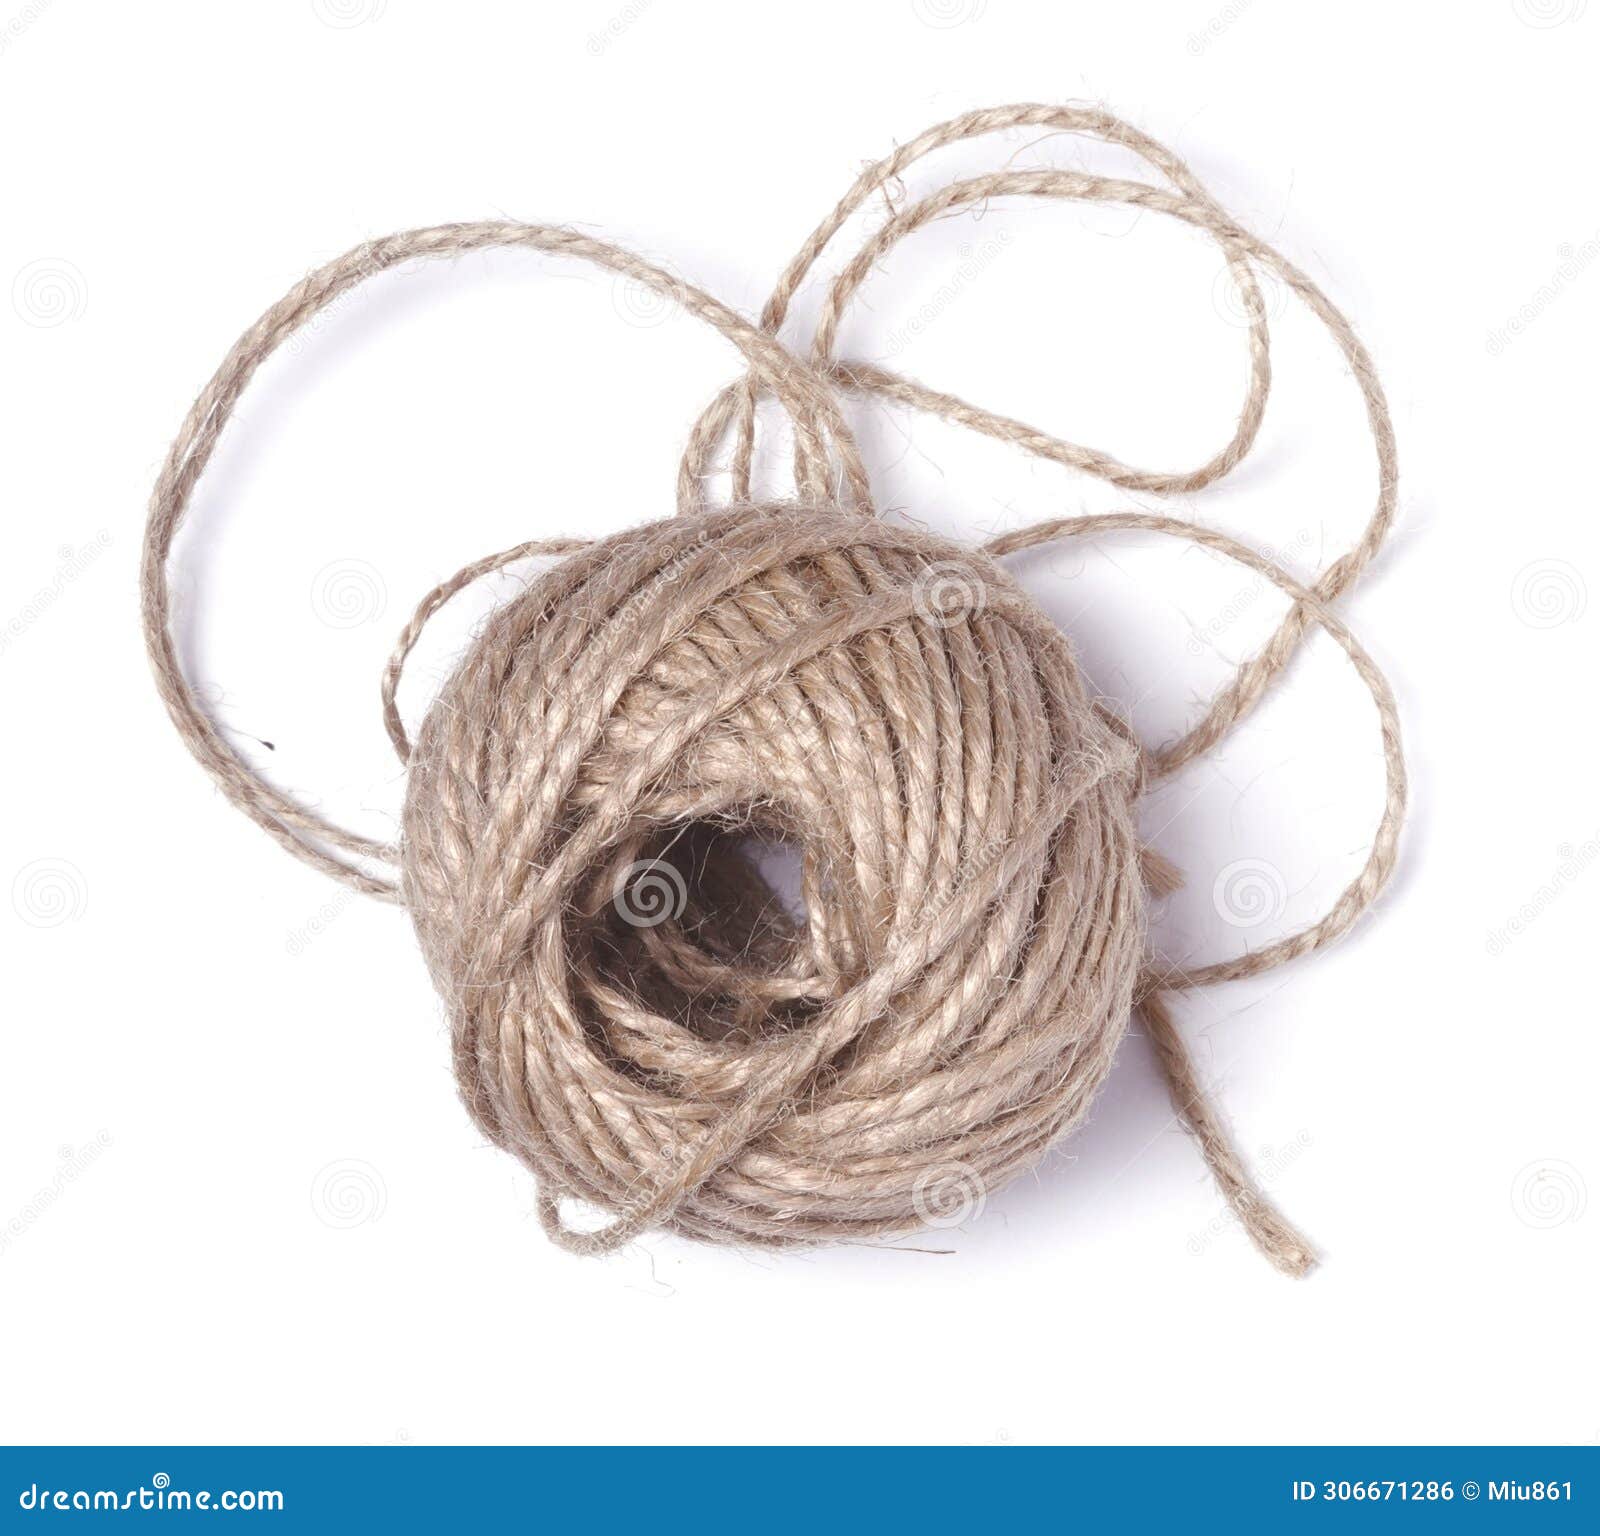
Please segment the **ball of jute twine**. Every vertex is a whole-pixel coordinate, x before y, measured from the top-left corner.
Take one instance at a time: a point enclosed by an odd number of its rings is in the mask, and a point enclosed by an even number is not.
[[[800,249],[755,326],[689,283],[618,248],[562,227],[491,221],[414,230],[366,243],[309,275],[242,336],[191,410],[155,487],[143,559],[143,625],[159,688],[182,737],[229,798],[293,853],[344,883],[408,907],[450,1018],[457,1078],[475,1121],[538,1176],[540,1217],[552,1238],[574,1252],[603,1253],[656,1226],[708,1241],[781,1245],[865,1237],[949,1224],[1082,1120],[1135,1014],[1155,1045],[1174,1103],[1245,1230],[1275,1265],[1298,1275],[1315,1262],[1311,1247],[1260,1193],[1206,1099],[1168,1005],[1174,993],[1264,972],[1337,939],[1373,901],[1393,868],[1406,788],[1391,689],[1331,606],[1370,564],[1395,514],[1396,460],[1390,417],[1370,359],[1345,319],[1303,273],[1229,217],[1171,152],[1102,110],[1032,105],[977,111],[932,128],[866,171]],[[360,282],[399,263],[503,245],[586,259],[671,299],[731,340],[748,366],[695,423],[678,475],[677,516],[603,540],[533,540],[477,562],[429,593],[403,635],[383,681],[385,722],[410,776],[398,843],[352,835],[261,778],[203,709],[177,658],[166,569],[172,542],[225,422],[255,370],[291,333]],[[1016,195],[1128,204],[1202,229],[1221,247],[1248,319],[1250,382],[1230,443],[1189,473],[1144,472],[874,366],[834,356],[839,320],[857,288],[896,242],[951,210]],[[1121,487],[1155,496],[1194,492],[1229,473],[1257,436],[1271,379],[1260,270],[1277,278],[1326,326],[1362,394],[1377,453],[1377,505],[1359,541],[1307,584],[1228,535],[1170,516],[1134,511],[1051,520],[971,548],[881,519],[840,396],[863,392],[945,418]],[[1170,966],[1147,948],[1146,893],[1174,888],[1178,873],[1139,841],[1135,813],[1144,790],[1214,746],[1250,713],[1314,626],[1346,653],[1376,705],[1386,769],[1385,805],[1364,866],[1320,921],[1256,951],[1193,969]],[[1287,594],[1289,615],[1178,742],[1147,751],[1114,711],[1088,693],[1066,640],[1002,566],[1006,556],[1051,541],[1121,531],[1174,535],[1242,564]],[[898,203],[829,287],[806,355],[779,339],[793,296],[845,221],[921,156],[956,141],[1016,126],[1087,135],[1133,151],[1165,185],[1059,170],[997,171]],[[394,704],[401,669],[424,624],[453,594],[491,570],[534,555],[564,557],[491,616],[410,742]],[[750,497],[758,402],[775,399],[793,428],[794,501],[759,505]],[[798,849],[803,901],[793,912],[760,868],[764,840]],[[731,434],[731,505],[709,506],[704,489]],[[606,1226],[569,1226],[566,1199],[606,1212]]]

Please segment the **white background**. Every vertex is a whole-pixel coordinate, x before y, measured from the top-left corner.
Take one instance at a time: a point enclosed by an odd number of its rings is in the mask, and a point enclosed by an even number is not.
[[[1597,1040],[1592,938],[1600,889],[1594,710],[1600,544],[1594,476],[1600,18],[1578,0],[1486,0],[1480,5],[1041,5],[999,0],[525,7],[353,0],[222,6],[7,0],[0,82],[7,216],[0,225],[0,598],[6,749],[0,759],[4,1038],[0,1060],[0,1436],[35,1441],[1596,1441]],[[541,1237],[526,1176],[475,1132],[453,1094],[443,1022],[402,912],[350,896],[290,859],[223,803],[177,741],[151,688],[136,623],[137,552],[148,487],[189,402],[241,329],[312,266],[389,229],[480,216],[570,222],[635,246],[753,314],[785,260],[869,158],[966,107],[1021,100],[1100,102],[1179,150],[1236,215],[1285,249],[1348,313],[1377,358],[1400,432],[1403,513],[1377,568],[1345,609],[1400,693],[1415,792],[1399,875],[1356,936],[1306,963],[1181,1004],[1186,1030],[1248,1156],[1327,1259],[1305,1283],[1272,1272],[1229,1222],[1135,1035],[1082,1133],[928,1253],[857,1247],[774,1259],[656,1238],[604,1263],[566,1257]],[[262,371],[200,491],[176,575],[211,707],[276,780],[370,830],[391,832],[404,785],[379,724],[375,684],[394,634],[428,586],[476,555],[543,532],[599,533],[667,513],[683,433],[737,364],[724,343],[593,271],[501,252],[362,288]],[[845,327],[843,347],[1142,465],[1187,468],[1226,439],[1244,387],[1244,337],[1213,246],[1172,224],[1116,210],[1000,205],[920,234],[873,277]],[[1194,959],[1259,945],[1315,917],[1361,862],[1381,774],[1371,706],[1334,648],[1317,639],[1247,728],[1149,804],[1145,826],[1189,881],[1157,916],[1159,942]],[[1124,538],[1023,563],[1021,571],[1149,741],[1169,739],[1278,618],[1279,601],[1204,555]],[[1312,571],[1350,545],[1369,512],[1375,477],[1354,388],[1315,323],[1270,291],[1278,384],[1255,452],[1227,485],[1177,504]],[[964,537],[1131,498],[900,411],[852,405],[883,504]],[[947,153],[908,189],[1005,162],[1132,168],[1079,142],[1017,135]],[[500,582],[460,603],[429,639],[402,701],[412,721]],[[1230,923],[1216,881],[1239,859],[1268,868],[1264,920]]]

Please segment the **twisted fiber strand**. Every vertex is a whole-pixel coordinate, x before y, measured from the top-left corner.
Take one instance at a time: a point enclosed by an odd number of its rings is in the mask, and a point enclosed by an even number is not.
[[[1317,592],[1302,585],[1270,559],[1217,530],[1155,514],[1109,513],[1045,522],[991,540],[984,549],[998,557],[1064,538],[1125,530],[1155,532],[1184,539],[1229,557],[1279,586],[1343,650],[1373,700],[1379,723],[1385,767],[1385,802],[1367,857],[1360,871],[1320,920],[1266,948],[1192,970],[1160,966],[1162,985],[1170,990],[1183,990],[1259,974],[1318,949],[1344,934],[1377,896],[1393,871],[1407,798],[1407,783],[1397,706],[1389,683],[1349,629],[1329,608]]]
[[[859,454],[830,384],[717,300],[628,252],[563,228],[500,222],[442,225],[396,234],[361,245],[303,279],[241,336],[189,412],[155,485],[144,543],[141,582],[143,628],[159,691],[182,738],[231,801],[298,857],[362,891],[398,900],[397,881],[327,852],[332,847],[365,862],[395,862],[396,849],[345,830],[266,782],[226,739],[201,706],[178,661],[166,567],[174,537],[226,421],[256,369],[292,333],[361,282],[410,259],[447,257],[492,247],[521,246],[587,260],[642,283],[678,303],[733,341],[745,356],[753,373],[788,409],[813,466],[827,456],[814,436],[821,421],[846,465],[859,466]],[[829,488],[813,469],[806,491],[824,498]]]
[[[370,241],[309,276],[245,333],[195,403],[157,481],[144,553],[144,624],[158,685],[182,737],[231,799],[293,853],[359,889],[406,903],[451,1019],[457,1077],[475,1120],[539,1175],[541,1222],[575,1252],[608,1252],[655,1225],[707,1240],[778,1245],[894,1233],[947,1218],[1035,1160],[1084,1116],[1136,1009],[1161,1059],[1174,1104],[1247,1232],[1276,1265],[1303,1274],[1313,1251],[1255,1187],[1202,1090],[1166,999],[1178,990],[1256,974],[1331,942],[1370,905],[1393,868],[1406,792],[1398,722],[1389,686],[1330,605],[1360,577],[1393,520],[1396,470],[1393,431],[1371,361],[1346,321],[1307,277],[1229,218],[1172,152],[1102,111],[1028,104],[967,114],[929,130],[862,173],[782,274],[757,327],[663,269],[569,229],[508,223],[451,224]],[[520,245],[593,262],[670,297],[734,342],[749,369],[695,420],[678,470],[677,517],[604,540],[532,540],[473,563],[429,593],[402,634],[382,681],[384,724],[411,777],[398,846],[353,835],[262,780],[203,712],[177,660],[166,574],[172,542],[225,421],[256,368],[290,333],[357,283],[404,260]],[[833,355],[848,303],[897,241],[965,206],[1018,195],[1123,203],[1184,221],[1218,242],[1249,319],[1249,385],[1230,441],[1197,470],[1144,471],[874,366]],[[1363,395],[1379,461],[1378,503],[1359,541],[1308,585],[1230,537],[1177,518],[1133,512],[1054,520],[971,549],[875,519],[869,478],[839,404],[840,391],[873,395],[937,415],[1125,488],[1163,496],[1197,491],[1232,470],[1257,437],[1272,374],[1258,266],[1287,284],[1328,327]],[[1144,897],[1180,877],[1136,836],[1135,809],[1146,784],[1206,751],[1245,718],[1315,624],[1344,650],[1377,706],[1386,766],[1385,807],[1365,866],[1319,921],[1255,953],[1185,970],[1145,951]],[[1069,647],[997,561],[1046,541],[1118,531],[1182,536],[1257,571],[1291,599],[1288,617],[1182,738],[1153,755],[1083,686]],[[1167,187],[1076,172],[1008,170],[955,182],[897,208],[891,193],[913,161],[960,140],[1019,126],[1086,135],[1131,150]],[[394,700],[403,666],[425,624],[456,592],[488,572],[533,556],[565,556],[492,615],[410,742]],[[835,235],[879,191],[890,213],[828,287],[806,358],[779,340],[792,300]],[[757,403],[770,394],[791,421],[797,504],[751,502]],[[803,914],[790,913],[743,850],[752,832],[801,850]],[[733,504],[709,507],[704,486],[731,431]],[[599,1231],[566,1225],[563,1196],[610,1213]],[[639,901],[676,880],[667,910],[640,911]]]
[[[899,183],[902,173],[916,160],[962,140],[1014,127],[1041,127],[1100,139],[1127,149],[1164,175],[1191,199],[1225,217],[1181,160],[1137,129],[1098,109],[1035,104],[973,111],[929,129],[885,159],[865,169],[850,190],[809,237],[781,277],[762,314],[762,327],[776,335],[783,325],[790,303],[823,251],[856,211],[876,193]],[[1225,474],[1243,458],[1258,431],[1270,386],[1270,362],[1265,313],[1255,276],[1243,252],[1226,240],[1219,243],[1243,298],[1249,319],[1250,387],[1231,441],[1205,467],[1185,475],[1131,471],[1108,455],[1021,428],[1033,441],[1018,444],[1038,453],[1049,444],[1058,460],[1130,488],[1169,492],[1199,488]],[[758,381],[748,379],[728,388],[713,402],[691,436],[680,481],[680,507],[690,504],[709,449],[737,415],[738,437],[732,465],[734,497],[749,497]],[[980,429],[1003,420],[945,395],[943,415],[959,410],[961,423]],[[917,403],[918,387],[880,370],[869,387],[885,392],[907,390],[906,403]],[[915,225],[906,225],[881,246],[879,258]]]
[[[1394,518],[1399,469],[1391,418],[1372,360],[1345,318],[1302,271],[1230,219],[1177,156],[1137,130],[1098,109],[1026,104],[972,112],[930,129],[863,173],[786,269],[762,314],[763,327],[777,334],[794,295],[826,246],[873,193],[895,182],[914,161],[960,140],[1007,128],[1041,126],[1113,142],[1146,160],[1178,188],[1177,196],[1146,184],[1064,171],[1003,172],[956,182],[891,215],[833,281],[812,344],[812,362],[846,386],[912,406],[1128,489],[1160,494],[1192,493],[1222,478],[1244,457],[1259,430],[1271,381],[1266,312],[1251,263],[1258,262],[1278,276],[1324,324],[1358,382],[1372,433],[1379,470],[1377,503],[1355,546],[1326,567],[1314,588],[1324,601],[1335,600],[1352,586],[1379,549]],[[1249,321],[1250,383],[1232,438],[1209,462],[1192,472],[1168,473],[1134,469],[1097,450],[1078,446],[866,363],[840,363],[831,356],[839,322],[850,298],[893,246],[920,227],[965,205],[1013,194],[1121,203],[1181,219],[1213,236],[1227,260]],[[1306,608],[1296,604],[1259,655],[1245,663],[1194,729],[1154,756],[1154,773],[1166,776],[1218,743],[1250,710],[1296,651],[1311,620]],[[749,378],[719,395],[693,430],[680,483],[680,507],[685,505],[684,487],[702,480],[709,450],[737,413],[739,438],[733,465],[735,496],[747,496],[759,381]]]

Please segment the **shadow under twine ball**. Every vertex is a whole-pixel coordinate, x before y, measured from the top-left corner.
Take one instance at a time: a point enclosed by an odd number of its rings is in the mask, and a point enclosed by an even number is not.
[[[1027,104],[971,112],[932,127],[866,169],[799,250],[755,323],[670,271],[569,227],[484,220],[409,230],[367,242],[304,277],[242,335],[191,408],[154,489],[142,563],[143,628],[158,688],[182,738],[227,797],[298,858],[357,890],[407,906],[446,1008],[461,1092],[477,1124],[537,1174],[540,1217],[553,1239],[578,1252],[605,1252],[656,1226],[716,1242],[786,1245],[954,1226],[1082,1119],[1136,1017],[1234,1218],[1274,1265],[1303,1275],[1315,1256],[1249,1173],[1209,1100],[1167,998],[1263,973],[1335,941],[1373,904],[1393,868],[1407,791],[1398,717],[1389,684],[1333,608],[1374,558],[1396,513],[1394,430],[1372,361],[1347,321],[1307,275],[1232,219],[1174,154],[1098,108]],[[409,775],[398,842],[356,834],[271,782],[209,713],[183,668],[167,570],[177,532],[239,396],[276,348],[363,282],[408,263],[490,251],[579,260],[678,305],[734,344],[746,369],[695,420],[679,469],[675,514],[615,537],[537,539],[473,563],[429,593],[404,631],[383,679],[384,722]],[[1104,202],[1175,220],[1214,242],[1237,299],[1249,382],[1230,441],[1195,470],[1144,470],[836,351],[843,312],[895,244],[935,222],[1023,197]],[[1154,509],[1083,513],[1002,533],[975,550],[881,516],[843,401],[856,395],[956,424],[1144,498],[1192,498],[1243,462],[1261,427],[1271,377],[1263,273],[1320,321],[1362,397],[1377,462],[1377,501],[1359,541],[1307,580],[1209,524]],[[1183,771],[1245,721],[1315,630],[1343,651],[1376,707],[1385,776],[1382,814],[1361,868],[1318,920],[1231,957],[1183,967],[1147,945],[1144,898],[1174,888],[1178,873],[1137,838],[1134,813],[1147,784]],[[1175,742],[1150,750],[1083,683],[1067,641],[998,561],[1060,539],[1108,535],[1179,538],[1246,569],[1289,604],[1276,630]],[[433,613],[480,576],[534,556],[559,558],[488,618],[410,740],[395,701],[404,662]],[[1155,172],[1151,181],[1012,165],[910,196],[901,174],[934,150],[1002,131],[1076,135],[1116,146]],[[886,216],[819,294],[808,347],[780,340],[792,301],[839,230],[882,201]],[[782,410],[796,495],[772,504],[752,493],[761,404]]]

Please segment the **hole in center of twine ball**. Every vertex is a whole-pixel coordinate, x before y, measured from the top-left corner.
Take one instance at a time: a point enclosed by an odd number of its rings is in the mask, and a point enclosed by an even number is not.
[[[625,846],[593,871],[568,938],[574,962],[596,984],[591,996],[602,1016],[617,1018],[616,1004],[627,1002],[704,1040],[756,1040],[805,1024],[821,1006],[825,990],[811,956],[805,895],[805,851],[790,823],[767,810],[741,809],[712,819],[694,820],[656,830],[635,846]]]

